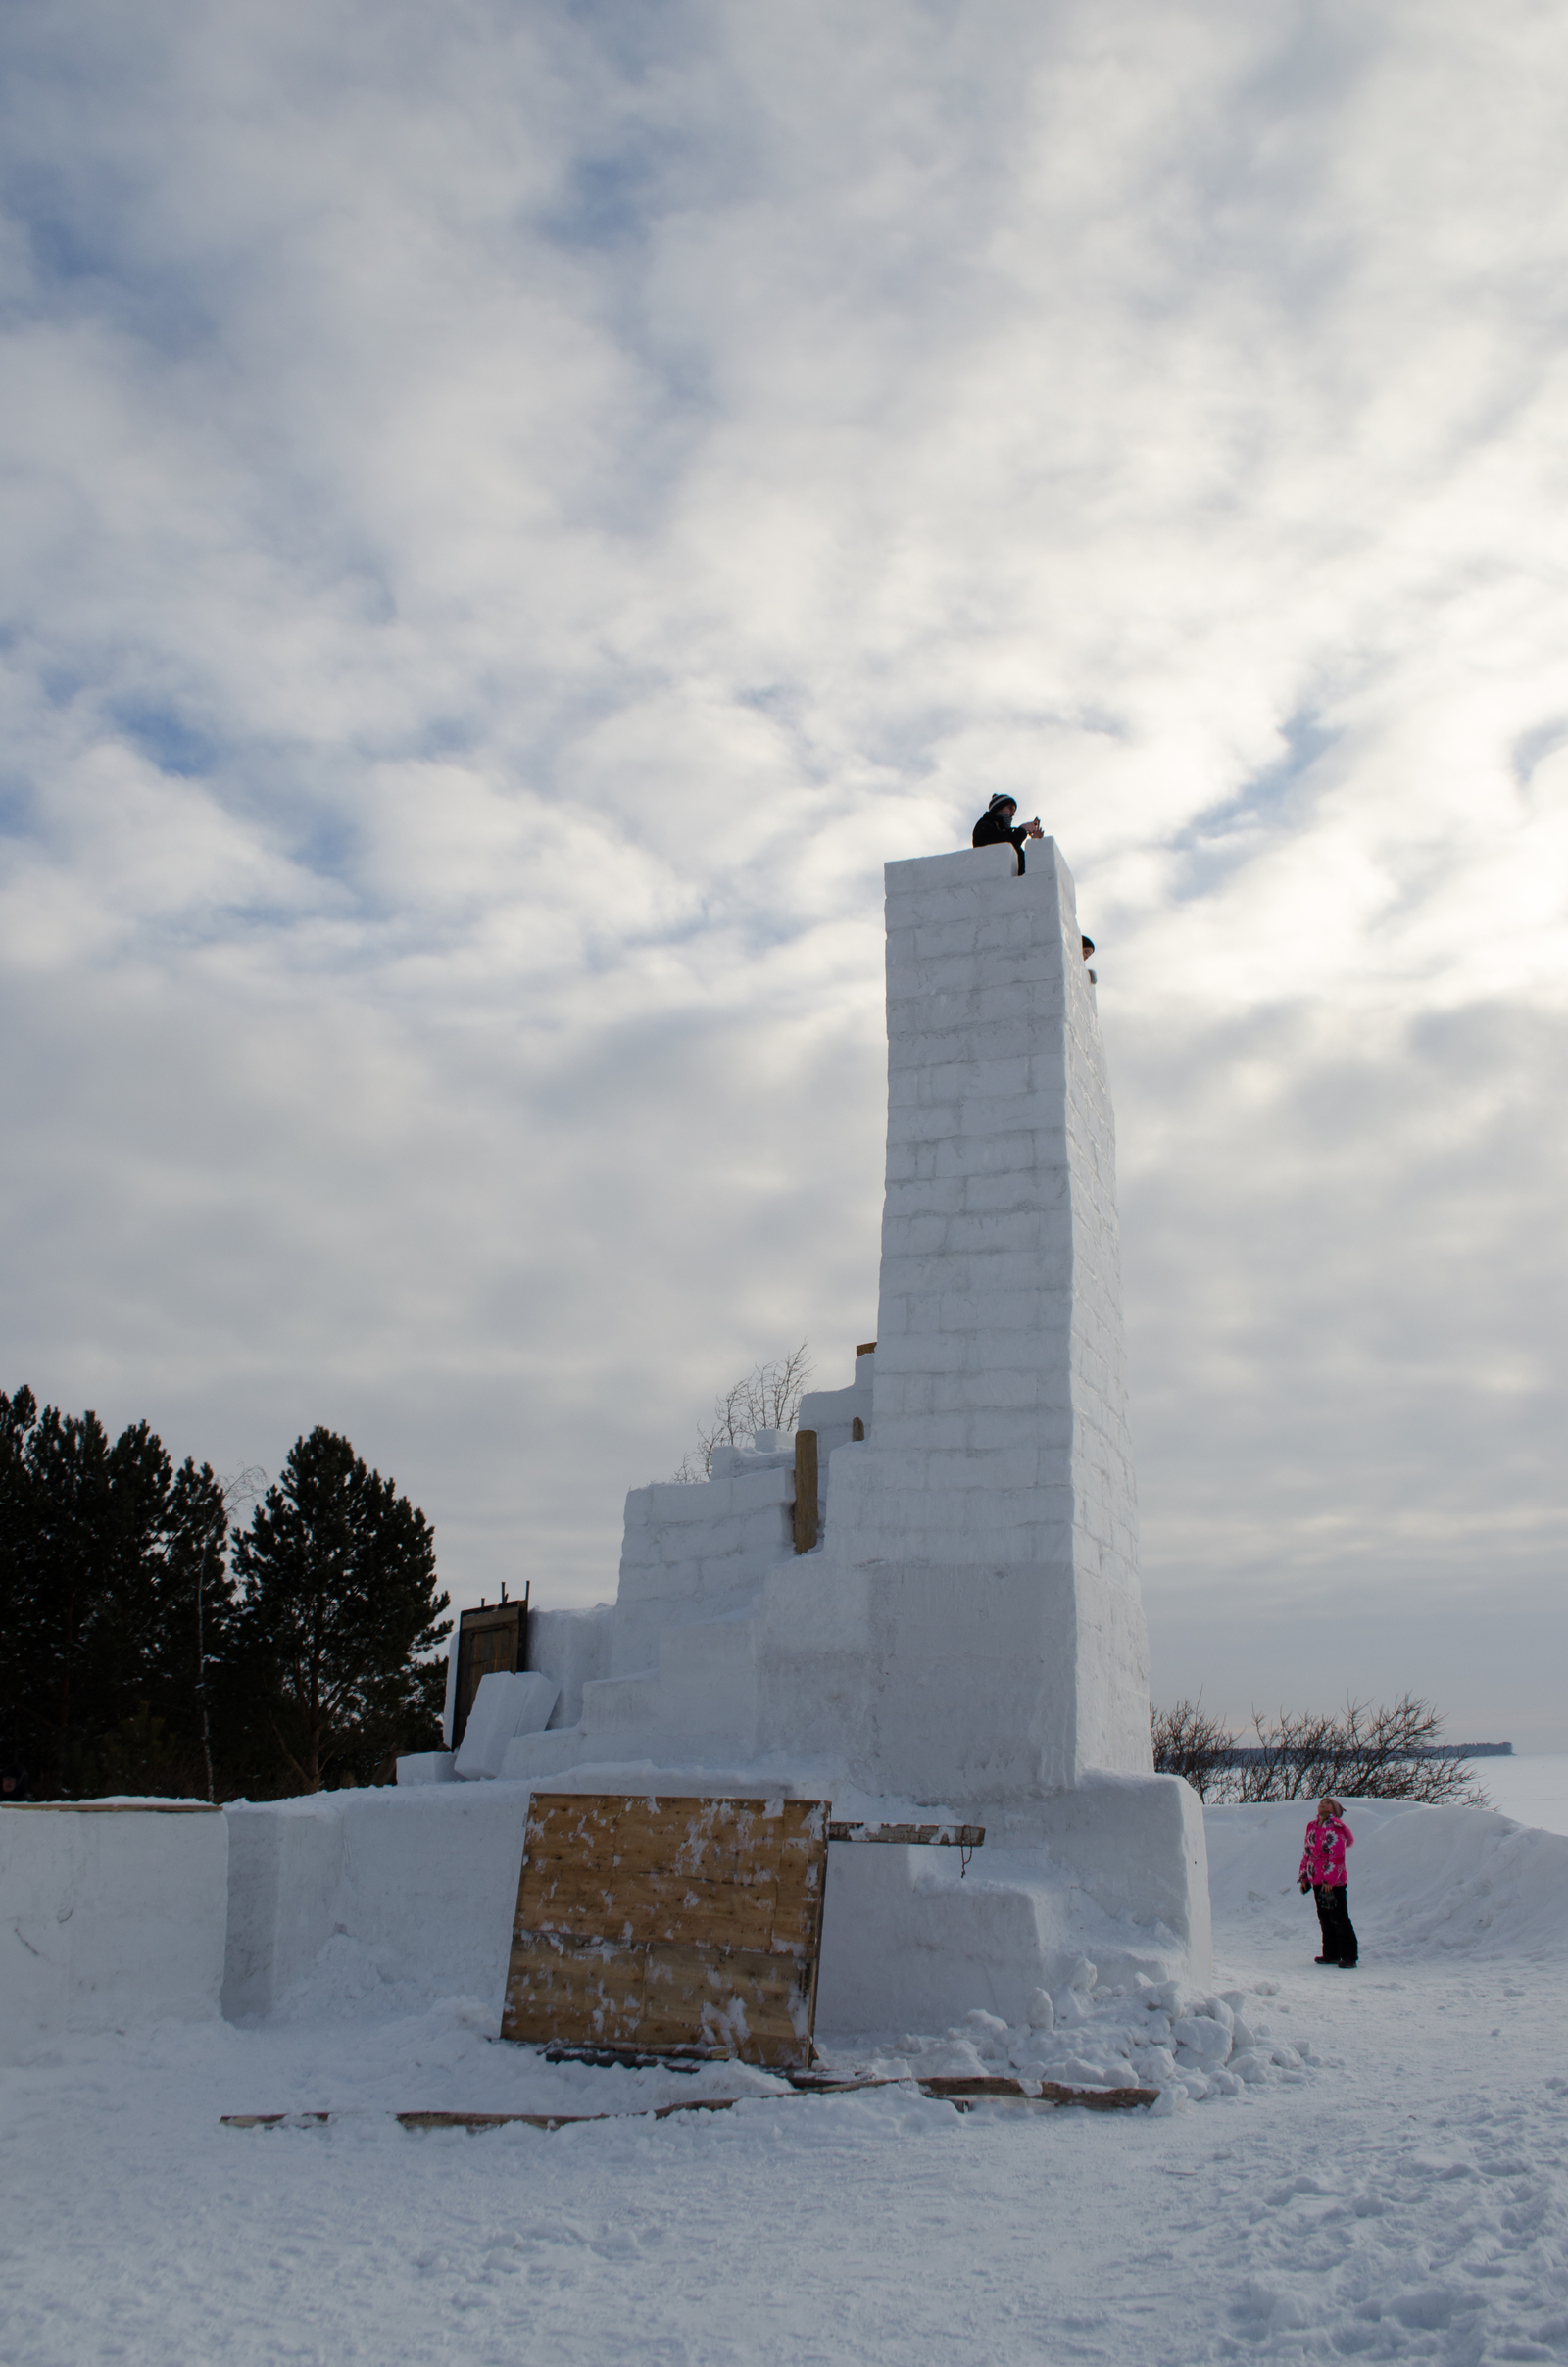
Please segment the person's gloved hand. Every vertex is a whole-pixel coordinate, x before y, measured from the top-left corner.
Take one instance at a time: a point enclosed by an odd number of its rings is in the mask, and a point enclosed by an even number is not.
[[[1300,1877],[1298,1884],[1298,1888],[1301,1894],[1305,1895],[1310,1887],[1309,1881],[1304,1877]]]

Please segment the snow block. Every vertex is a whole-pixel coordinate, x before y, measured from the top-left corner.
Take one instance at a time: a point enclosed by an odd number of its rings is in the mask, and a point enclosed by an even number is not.
[[[1189,1975],[1207,1977],[1213,1957],[1206,1835],[1202,1804],[1187,1783],[1173,1776],[1129,1777],[1102,1771],[1085,1777],[1077,1787],[1051,1795],[1038,1811],[1045,1844],[1102,1914],[1124,1932],[1129,1921],[1152,1925],[1175,1947]],[[1118,1957],[1105,1938],[1084,1951],[1095,1958],[1105,1978]]]
[[[964,1870],[957,1849],[838,1844],[830,1848],[816,2023],[821,2033],[941,2029],[979,2007],[1018,2024],[1025,2019],[1029,1996],[1074,1961],[1081,1938],[1069,1884],[1038,1853],[996,1850],[989,1840]]]
[[[794,1454],[727,1446],[714,1451],[713,1477],[696,1484],[662,1483],[628,1494],[617,1603],[613,1616],[608,1668],[592,1672],[617,1678],[633,1676],[658,1666],[662,1633],[735,1614],[755,1601],[770,1566],[793,1552]],[[558,1723],[575,1722],[581,1709],[564,1714]],[[530,1643],[530,1658],[548,1664]]]
[[[220,1994],[224,2016],[240,2022],[266,2017],[281,2009],[304,2014],[410,2010],[442,1997],[468,1997],[500,2009],[520,1868],[529,1794],[523,1785],[456,1784],[345,1791],[281,1801],[232,1803],[226,1811],[230,1869],[226,1957]]]
[[[609,1674],[613,1607],[607,1603],[588,1607],[528,1611],[526,1651],[529,1669],[556,1679],[561,1694],[550,1720],[552,1727],[575,1726],[581,1718],[583,1686]]]
[[[19,1806],[0,1809],[0,1888],[5,1929],[0,1941],[0,2060],[17,2061],[40,2045],[66,2036],[217,2017],[221,1984],[228,1864],[225,1817],[217,1809],[92,1802],[71,1807]]]
[[[1129,1986],[1139,1977],[1187,1983],[1211,1965],[1211,1936],[1202,1806],[1190,1788],[1176,1778],[1100,1776],[1047,1797],[1028,1811],[988,1817],[986,1842],[964,1867],[956,1849],[838,1844],[830,1851],[818,1997],[818,2027],[825,2032],[938,2028],[980,2006],[1017,2025],[1027,2018],[1032,1992],[1069,1985],[1074,1965],[1089,1957],[1104,1984]]]
[[[449,1751],[401,1755],[396,1761],[396,1780],[399,1786],[411,1786],[458,1781],[453,1755]]]
[[[454,1734],[460,1659],[461,1620],[453,1622],[448,1644],[448,1659],[442,1728],[443,1747],[450,1751]]]
[[[465,1780],[500,1776],[508,1745],[518,1735],[544,1731],[560,1696],[558,1682],[539,1670],[513,1673],[494,1671],[481,1678],[454,1764],[458,1777]]]
[[[758,1613],[759,1739],[763,1751],[830,1753],[862,1791],[942,1801],[970,1817],[1005,1802],[1022,1806],[1108,1768],[1139,1775],[1150,1756],[1145,1633],[1138,1601],[1068,1560],[976,1563],[896,1561],[843,1566],[831,1541],[825,1556],[806,1556],[771,1573]],[[834,1486],[846,1457],[868,1452],[858,1446],[834,1455]]]

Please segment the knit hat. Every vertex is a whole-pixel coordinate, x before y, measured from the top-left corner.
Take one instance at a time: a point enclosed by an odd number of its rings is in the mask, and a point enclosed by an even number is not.
[[[1013,793],[998,792],[990,798],[987,810],[989,814],[1004,804],[1016,808],[1017,798]]]

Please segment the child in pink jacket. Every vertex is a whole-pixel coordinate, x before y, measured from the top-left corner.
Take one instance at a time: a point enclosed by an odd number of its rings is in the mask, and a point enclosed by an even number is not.
[[[1314,1820],[1308,1827],[1298,1879],[1301,1893],[1312,1889],[1319,1918],[1323,1952],[1314,1960],[1319,1964],[1350,1969],[1358,1963],[1358,1942],[1348,1912],[1347,1848],[1353,1846],[1353,1836],[1344,1821],[1342,1804],[1330,1797],[1321,1800]]]

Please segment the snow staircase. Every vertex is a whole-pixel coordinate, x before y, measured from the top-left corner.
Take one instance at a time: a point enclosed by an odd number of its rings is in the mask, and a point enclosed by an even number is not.
[[[677,1745],[683,1755],[729,1758],[753,1756],[757,1727],[757,1643],[754,1617],[745,1613],[664,1629],[658,1636],[659,1664],[655,1669],[593,1681],[583,1687],[583,1713],[579,1726],[516,1738],[508,1751],[503,1771],[508,1778],[543,1778],[581,1764],[617,1764],[663,1757]]]

